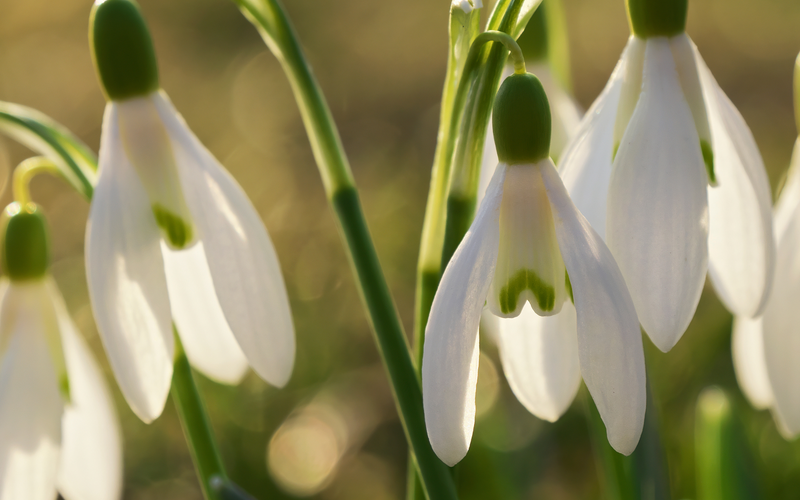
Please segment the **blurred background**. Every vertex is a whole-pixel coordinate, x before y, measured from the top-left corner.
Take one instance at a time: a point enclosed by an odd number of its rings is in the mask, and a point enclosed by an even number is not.
[[[406,447],[389,390],[290,89],[278,63],[232,2],[224,0],[138,0],[154,35],[163,86],[196,134],[240,182],[260,212],[276,246],[292,302],[299,343],[295,371],[287,388],[274,390],[252,373],[237,387],[221,386],[198,376],[231,478],[258,498],[401,499],[404,495]],[[377,248],[407,331],[412,323],[415,266],[437,128],[438,106],[445,68],[449,1],[283,0],[339,125]],[[730,352],[731,318],[708,286],[689,331],[669,354],[662,354],[645,339],[657,423],[663,434],[673,498],[696,498],[694,446],[695,406],[700,390],[714,383],[727,390],[744,433],[753,479],[763,499],[796,499],[800,486],[800,444],[783,441],[768,413],[754,411],[743,398],[734,378]],[[550,424],[532,417],[513,397],[499,367],[497,352],[488,340],[483,343],[478,396],[478,420],[471,450],[456,475],[463,498],[603,499],[603,479],[592,448],[585,388],[559,423]],[[800,2],[793,0],[692,0],[687,28],[720,84],[748,121],[763,154],[774,191],[785,171],[796,135],[792,104],[792,70],[800,44]],[[90,0],[0,0],[0,99],[35,107],[69,128],[97,151],[104,101],[93,71],[87,40]],[[45,208],[53,230],[54,273],[74,318],[106,369],[125,435],[125,499],[197,499],[202,498],[174,408],[170,401],[162,417],[146,426],[130,412],[111,377],[92,317],[85,280],[83,243],[88,204],[60,180],[41,176],[33,184],[33,198]],[[563,0],[569,31],[575,96],[586,109],[603,87],[629,35],[623,0]],[[8,140],[2,160],[14,166],[32,153]]]

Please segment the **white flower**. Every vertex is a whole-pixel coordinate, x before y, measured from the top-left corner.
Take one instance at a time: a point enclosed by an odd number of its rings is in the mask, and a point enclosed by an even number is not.
[[[448,466],[459,462],[467,452],[474,428],[476,386],[479,355],[478,328],[485,304],[492,314],[509,319],[518,316],[527,302],[538,315],[551,317],[559,312],[573,310],[576,337],[550,335],[540,341],[557,347],[548,352],[565,356],[565,363],[578,371],[570,353],[576,352],[583,377],[606,425],[609,441],[620,453],[631,454],[640,438],[645,412],[645,371],[641,336],[634,306],[621,274],[606,245],[572,203],[548,153],[550,140],[550,117],[543,88],[536,78],[528,74],[508,77],[499,90],[494,109],[494,134],[500,161],[473,222],[445,270],[433,302],[426,330],[422,367],[423,400],[428,434],[434,451]],[[557,374],[559,359],[549,359],[543,371]],[[512,372],[508,375],[513,384],[526,384],[531,381]],[[527,340],[519,335],[514,341],[521,350]],[[574,385],[574,377],[564,385]]]
[[[735,372],[741,388],[752,404],[759,409],[770,408],[781,432],[788,440],[800,434],[800,365],[797,361],[797,355],[800,351],[800,311],[798,305],[800,291],[800,138],[795,144],[792,162],[784,188],[774,210],[776,253],[775,273],[770,296],[762,316],[754,319],[738,315],[734,322],[732,345]]]
[[[262,378],[274,385],[283,387],[291,374],[295,351],[294,329],[289,304],[276,253],[260,217],[242,189],[192,133],[161,90],[146,95],[107,103],[100,146],[99,171],[86,237],[86,263],[91,303],[101,336],[120,387],[133,411],[146,423],[160,416],[171,384],[174,343],[172,323],[176,325],[190,363],[211,378],[224,383],[238,383],[249,363]]]
[[[661,351],[669,351],[685,332],[698,303],[707,271],[719,297],[732,312],[753,318],[762,312],[769,292],[774,265],[770,190],[763,163],[749,128],[714,79],[688,36],[682,31],[676,35],[641,38],[633,34],[604,91],[589,110],[560,164],[561,175],[573,200],[598,233],[605,238],[620,267],[633,298],[642,327]]]
[[[96,362],[68,315],[59,292],[51,277],[46,274],[32,278],[0,280],[0,500],[54,500],[59,492],[67,500],[112,500],[120,497],[122,482],[122,459],[120,431],[110,395]]]

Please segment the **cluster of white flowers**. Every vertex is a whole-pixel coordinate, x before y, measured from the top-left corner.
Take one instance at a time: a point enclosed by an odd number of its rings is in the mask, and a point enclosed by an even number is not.
[[[480,207],[473,224],[443,274],[427,326],[423,368],[423,391],[429,436],[437,455],[451,466],[466,455],[474,426],[479,316],[498,344],[504,369],[514,394],[533,415],[555,422],[571,404],[583,378],[607,428],[609,442],[619,453],[631,454],[640,439],[645,413],[646,377],[640,327],[664,353],[677,344],[695,313],[707,272],[722,302],[738,316],[735,340],[739,377],[756,405],[773,407],[786,436],[800,432],[800,399],[795,381],[800,374],[792,355],[800,350],[792,300],[800,295],[800,281],[792,237],[794,215],[800,204],[800,174],[791,175],[775,217],[778,240],[777,276],[773,287],[776,263],[769,183],[757,145],[744,120],[714,79],[685,30],[685,10],[671,17],[644,2],[630,2],[633,33],[605,88],[580,123],[566,129],[570,140],[559,159],[558,176],[549,158],[536,162],[496,160],[493,142],[487,141],[479,195]],[[575,106],[553,86],[544,86],[552,103],[553,153],[562,153],[556,132],[574,122]],[[503,108],[502,86],[495,105],[494,120]],[[544,82],[552,81],[548,71],[535,66]]]

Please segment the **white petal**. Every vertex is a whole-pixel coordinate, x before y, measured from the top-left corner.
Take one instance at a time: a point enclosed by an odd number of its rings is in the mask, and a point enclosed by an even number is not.
[[[19,308],[5,353],[0,360],[0,497],[4,500],[54,500],[56,496],[56,479],[61,438],[61,421],[63,405],[51,356],[38,314],[39,304],[26,300]]]
[[[791,160],[784,184],[774,208],[774,212],[773,228],[775,240],[780,241],[793,220],[797,211],[800,210],[800,137],[795,143]]]
[[[86,236],[86,264],[89,293],[98,329],[118,383],[131,409],[145,422],[150,422],[161,414],[170,388],[174,347],[169,300],[160,244],[160,235],[148,198],[136,173],[124,153],[120,140],[114,102],[106,107],[101,140],[98,183],[95,188]]]
[[[506,171],[499,218],[500,234],[497,262],[494,276],[487,300],[487,305],[492,313],[501,317],[517,317],[527,300],[536,313],[542,315],[556,314],[568,297],[565,284],[566,274],[556,238],[550,206],[539,169],[533,165],[510,165]]]
[[[671,49],[680,81],[684,96],[691,111],[696,129],[701,143],[705,142],[709,148],[713,144],[708,115],[710,109],[707,105],[708,98],[704,95],[702,78],[699,73],[699,66],[697,61],[700,57],[695,46],[686,33],[684,32],[669,39]]]
[[[182,191],[175,156],[166,130],[159,117],[156,101],[158,92],[146,96],[129,99],[113,103],[118,117],[120,140],[126,156],[133,167],[150,201],[153,212],[170,218],[162,229],[167,240],[172,243],[180,244],[180,248],[191,243],[193,236],[191,216]],[[177,241],[170,241],[170,230],[176,228],[175,224],[179,220],[180,231],[177,235]]]
[[[259,375],[274,386],[282,387],[287,383],[292,371],[295,355],[294,327],[287,294],[276,253],[262,221],[241,187],[192,133],[164,94],[160,93],[154,99],[172,141],[183,188],[203,245],[217,297],[228,324],[250,364]]]
[[[570,301],[566,301],[558,314],[551,316],[539,316],[527,304],[517,318],[498,318],[498,344],[505,375],[513,392],[519,400],[533,415],[554,423],[568,408],[580,387],[581,377],[578,356],[575,309]]]
[[[800,383],[800,364],[797,359],[797,354],[800,350],[800,331],[797,326],[800,322],[800,308],[797,303],[800,296],[800,219],[800,212],[795,210],[778,242],[776,257],[776,271],[770,298],[763,316],[763,342],[768,375],[774,398],[774,412],[782,422],[786,434],[797,435],[800,431]]]
[[[58,476],[58,489],[66,500],[112,500],[120,497],[122,489],[122,454],[121,435],[111,396],[100,370],[89,349],[75,327],[65,308],[55,285],[50,283],[50,293],[57,310],[69,375],[71,399],[65,410],[62,422],[63,439]]]
[[[762,318],[751,319],[746,317],[738,316],[734,320],[732,338],[732,354],[736,377],[743,392],[753,406],[759,409],[771,407],[773,400],[772,390],[768,376],[764,350]]]
[[[167,281],[174,320],[187,355],[192,365],[212,379],[225,384],[237,384],[245,374],[248,367],[247,360],[229,327],[216,295],[202,242],[199,242],[189,249],[177,251],[170,251],[163,245]]]
[[[432,305],[426,332],[422,365],[422,383],[425,417],[428,434],[432,447],[442,461],[452,466],[464,457],[469,447],[474,426],[475,412],[475,398],[479,353],[478,331],[480,318],[493,273],[497,256],[499,232],[498,222],[506,167],[502,164],[497,170],[484,200],[469,230],[446,267]]]
[[[628,455],[636,448],[643,428],[646,403],[646,376],[641,335],[634,305],[619,269],[606,245],[572,203],[554,167],[542,163],[542,174],[553,209],[558,241],[571,282],[577,318],[578,351],[582,375],[606,426],[609,443],[619,452]]]
[[[622,57],[624,61],[621,74],[622,82],[620,93],[619,104],[614,125],[613,145],[615,153],[619,146],[640,98],[643,85],[643,74],[645,66],[647,41],[646,41],[631,34]]]
[[[768,298],[774,272],[775,250],[773,237],[771,192],[764,164],[752,134],[738,111],[718,85],[698,53],[697,60],[711,127],[717,187],[708,187],[709,219],[709,273],[715,288],[728,309],[736,314],[754,317],[761,314]]]
[[[681,90],[668,40],[664,38],[652,38],[647,41],[642,93],[616,156],[609,188],[606,240],[621,270],[634,301],[641,325],[661,351],[669,351],[680,338],[693,317],[705,279],[708,257],[708,234],[707,177],[692,116]]]
[[[603,237],[605,233],[607,196],[612,167],[612,158],[614,150],[613,132],[620,96],[625,58],[623,53],[623,58],[619,61],[603,91],[584,116],[574,137],[563,154],[559,164],[559,171],[573,201],[582,214],[588,219],[594,229]]]

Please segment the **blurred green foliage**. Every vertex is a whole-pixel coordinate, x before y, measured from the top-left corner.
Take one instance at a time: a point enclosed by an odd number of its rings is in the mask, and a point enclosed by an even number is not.
[[[271,388],[251,373],[238,388],[200,380],[231,478],[258,498],[402,499],[406,448],[385,380],[289,86],[277,62],[233,3],[223,0],[139,0],[154,36],[163,87],[196,133],[245,188],[265,221],[279,254],[293,306],[298,338],[297,369],[285,390]],[[339,126],[384,268],[408,332],[412,321],[415,263],[437,127],[439,97],[445,68],[449,1],[417,0],[403,2],[284,0]],[[694,451],[695,402],[702,389],[713,383],[727,390],[753,456],[753,477],[762,499],[795,499],[800,488],[800,445],[782,440],[769,414],[751,409],[736,385],[730,354],[731,318],[708,287],[690,329],[670,353],[662,354],[646,340],[648,371],[665,448],[673,498],[696,498]],[[595,465],[584,393],[556,425],[536,420],[513,397],[501,373],[493,345],[485,341],[479,393],[479,417],[471,450],[456,477],[466,499],[506,498],[603,499],[602,476]],[[795,0],[692,0],[687,28],[720,84],[750,123],[775,187],[785,170],[796,135],[792,103],[792,72],[800,41],[800,4]],[[0,26],[0,99],[37,108],[66,126],[94,149],[98,146],[104,100],[91,64],[87,34],[90,1],[3,0]],[[200,492],[173,405],[153,425],[142,424],[127,407],[109,375],[125,434],[125,499],[198,499]],[[88,205],[61,180],[41,177],[33,183],[33,197],[49,217],[52,229],[53,271],[77,324],[107,368],[88,302],[83,261],[83,241]],[[578,100],[587,108],[604,85],[629,35],[623,0],[563,0],[570,39],[573,84]],[[6,140],[8,152],[0,158],[14,166],[32,153]]]

